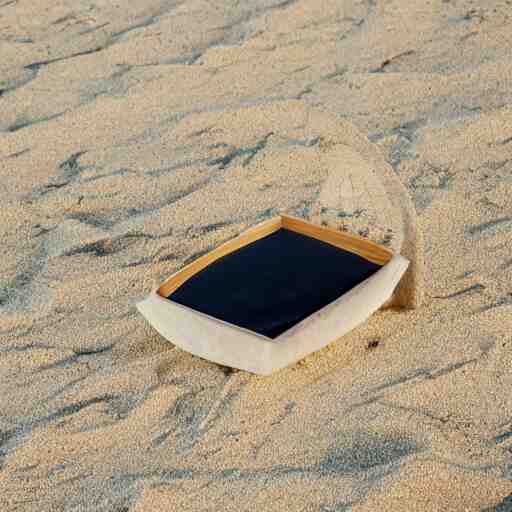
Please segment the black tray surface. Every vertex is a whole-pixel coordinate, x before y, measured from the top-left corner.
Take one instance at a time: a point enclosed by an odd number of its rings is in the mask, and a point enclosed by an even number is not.
[[[336,299],[375,273],[381,266],[350,252],[298,233],[282,228],[273,233],[217,260],[190,278],[168,297],[172,301],[246,329],[274,338]]]

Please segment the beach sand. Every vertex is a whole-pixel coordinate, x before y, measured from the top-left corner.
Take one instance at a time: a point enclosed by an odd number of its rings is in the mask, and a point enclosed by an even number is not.
[[[506,511],[512,509],[512,41],[510,1],[330,1],[294,0],[93,2],[1,0],[0,7],[0,511],[320,511]],[[417,211],[417,227],[424,239],[424,305],[414,310],[382,309],[357,329],[296,365],[266,378],[228,369],[189,355],[158,335],[134,307],[151,289],[190,260],[279,211],[308,216],[329,176],[322,159],[332,137],[338,138],[355,168],[372,168],[378,176],[385,161],[409,193]],[[376,223],[371,239],[385,234]]]

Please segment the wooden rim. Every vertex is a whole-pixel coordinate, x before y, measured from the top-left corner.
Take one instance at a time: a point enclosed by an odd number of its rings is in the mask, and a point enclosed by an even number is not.
[[[317,225],[299,218],[286,215],[281,215],[282,223],[283,228],[305,235],[330,244],[337,247],[359,255],[364,258],[376,264],[383,265],[387,263],[393,255],[392,251],[374,242],[360,236],[346,232],[341,232],[331,228]]]
[[[393,256],[392,251],[376,243],[359,236],[345,232],[341,232],[294,217],[286,215],[280,215],[252,227],[231,240],[226,242],[187,265],[164,281],[162,285],[157,289],[157,294],[166,298],[192,276],[220,258],[275,232],[282,228],[302,234],[356,254],[376,264],[385,265]]]

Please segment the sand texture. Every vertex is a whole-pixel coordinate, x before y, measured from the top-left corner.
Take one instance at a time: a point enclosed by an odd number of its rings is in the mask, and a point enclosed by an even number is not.
[[[70,512],[229,511],[471,511],[504,512],[512,510],[512,16],[510,0],[483,1],[455,0],[323,0],[99,1],[0,0],[0,511]],[[294,366],[267,378],[229,370],[190,355],[158,336],[134,307],[152,288],[188,262],[253,225],[283,212],[367,236],[402,252],[416,263],[401,301],[421,308],[380,310],[359,328]]]

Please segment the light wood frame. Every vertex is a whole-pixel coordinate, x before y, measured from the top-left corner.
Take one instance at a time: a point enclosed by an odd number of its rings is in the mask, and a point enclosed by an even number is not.
[[[286,215],[280,215],[260,223],[195,260],[168,278],[158,289],[158,294],[163,297],[167,297],[182,285],[188,279],[222,257],[271,234],[282,228],[302,234],[356,254],[376,264],[384,265],[392,258],[393,254],[390,250],[374,242],[350,233],[337,231],[333,229],[317,225],[299,218]]]

